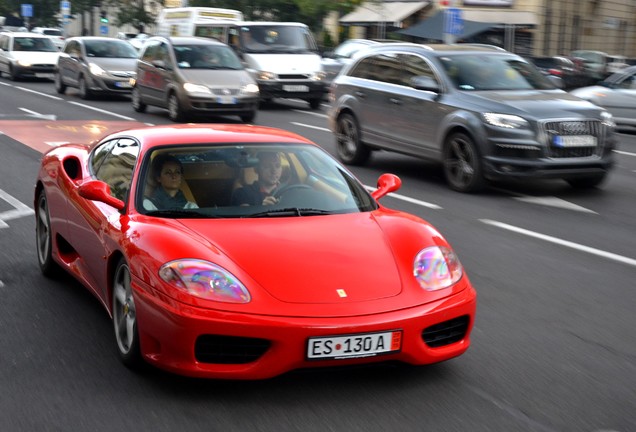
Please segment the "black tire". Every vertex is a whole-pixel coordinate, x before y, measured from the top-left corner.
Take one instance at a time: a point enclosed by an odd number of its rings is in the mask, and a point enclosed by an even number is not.
[[[588,177],[582,178],[575,178],[566,180],[571,187],[578,189],[590,189],[599,186],[605,179],[608,174],[604,173]]]
[[[61,75],[59,73],[55,73],[54,83],[55,85],[56,92],[59,94],[64,94],[66,90],[67,86],[63,83]]]
[[[186,117],[183,112],[180,106],[179,100],[176,93],[171,93],[168,97],[168,117],[174,122],[183,122]]]
[[[140,93],[138,87],[133,87],[131,96],[132,102],[132,106],[135,111],[140,113],[144,113],[146,111],[147,105],[142,101]]]
[[[85,78],[82,75],[79,79],[78,87],[79,91],[79,95],[81,99],[87,100],[91,98],[91,92],[87,86]]]
[[[58,264],[54,261],[52,256],[53,240],[50,221],[50,217],[47,198],[44,189],[39,193],[35,211],[36,219],[36,244],[38,263],[42,274],[47,277],[53,277],[58,275],[60,271]]]
[[[357,121],[355,117],[348,113],[344,113],[339,116],[337,121],[336,140],[337,154],[341,161],[347,164],[356,165],[364,164],[370,158],[371,150],[361,140],[360,133],[360,129]]]
[[[474,142],[467,134],[459,132],[450,135],[445,144],[443,156],[443,168],[446,179],[450,188],[456,191],[467,193],[476,192],[483,189],[485,184],[481,159]]]
[[[242,122],[246,123],[250,123],[254,121],[256,117],[257,113],[257,111],[254,111],[247,114],[244,114],[240,116]]]
[[[314,98],[308,100],[309,105],[312,110],[317,110],[320,108],[322,101],[322,99],[320,98]]]
[[[143,365],[140,348],[135,305],[132,291],[131,282],[130,270],[125,259],[121,258],[116,267],[112,282],[112,306],[113,326],[118,354],[123,364],[132,369],[136,369]]]
[[[14,66],[10,66],[9,69],[9,75],[11,80],[14,81],[19,81],[20,77],[16,70],[12,67]]]

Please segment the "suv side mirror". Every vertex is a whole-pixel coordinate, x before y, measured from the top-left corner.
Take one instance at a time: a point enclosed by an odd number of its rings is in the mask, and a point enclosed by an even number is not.
[[[418,90],[428,91],[436,93],[439,93],[440,87],[438,83],[434,78],[427,76],[417,76],[410,79],[410,85],[414,88]]]
[[[152,63],[152,65],[158,68],[167,70],[168,68],[168,66],[165,61],[161,60],[153,60]]]

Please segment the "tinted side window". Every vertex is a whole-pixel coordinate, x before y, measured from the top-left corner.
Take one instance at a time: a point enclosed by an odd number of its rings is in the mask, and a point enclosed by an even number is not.
[[[111,141],[100,146],[93,154],[91,162],[91,167],[93,171],[93,175],[99,180],[103,181],[109,185],[111,190],[111,195],[122,200],[124,200],[130,187],[133,171],[136,163],[139,150],[138,143],[131,139],[124,138]]]
[[[392,54],[380,54],[368,57],[367,57],[360,61],[348,74],[351,76],[377,81],[397,84],[400,83],[401,67],[397,61],[396,55]]]
[[[411,79],[415,77],[426,76],[426,77],[435,78],[434,72],[425,59],[416,55],[408,54],[399,54],[397,57],[398,64],[401,65],[402,75],[402,85],[411,86]]]
[[[350,70],[348,75],[354,77],[368,79],[370,79],[371,72],[373,64],[373,57],[368,57],[361,60]]]

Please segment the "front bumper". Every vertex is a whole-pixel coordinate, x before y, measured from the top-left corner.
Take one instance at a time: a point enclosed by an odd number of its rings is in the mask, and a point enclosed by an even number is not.
[[[195,115],[242,115],[252,113],[258,110],[259,97],[257,96],[238,96],[224,97],[220,96],[198,97],[186,96],[181,102],[185,111]]]
[[[29,77],[49,79],[53,80],[54,78],[55,64],[33,64],[29,66],[23,66],[15,62],[12,66],[15,74],[19,77]]]
[[[318,99],[322,99],[328,91],[328,85],[323,81],[314,81],[305,80],[301,81],[258,81],[261,99],[282,98],[295,98],[305,100]]]
[[[94,92],[99,92],[111,94],[130,94],[132,90],[131,77],[114,77],[109,75],[107,76],[91,76],[91,81],[90,90]]]
[[[187,376],[223,379],[266,379],[295,369],[350,365],[388,361],[397,361],[415,365],[421,365],[441,362],[461,355],[469,348],[476,307],[476,294],[469,282],[461,292],[438,301],[403,310],[360,316],[328,318],[273,316],[224,312],[202,309],[172,302],[165,303],[137,282],[133,286],[142,355],[146,361],[162,369]],[[333,360],[306,360],[308,337],[358,334],[389,330],[402,330],[402,346],[400,352],[369,357]],[[254,348],[254,341],[259,344],[256,354],[247,360],[212,363],[209,355],[200,351],[202,343],[225,336]],[[423,330],[445,333],[447,325],[456,329],[456,322],[461,322],[460,328],[447,343],[431,343]]]

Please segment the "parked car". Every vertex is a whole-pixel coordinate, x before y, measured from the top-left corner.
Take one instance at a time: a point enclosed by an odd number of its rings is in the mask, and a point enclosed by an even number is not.
[[[35,27],[30,31],[34,33],[46,35],[50,37],[55,45],[59,50],[63,49],[65,39],[62,30],[58,28],[39,27]]]
[[[475,290],[451,245],[427,222],[411,214],[385,208],[378,200],[401,187],[398,176],[383,173],[372,193],[321,147],[289,131],[249,125],[188,124],[124,130],[105,137],[93,145],[61,145],[43,155],[34,192],[38,267],[46,277],[54,277],[63,269],[75,277],[100,301],[113,321],[114,345],[124,365],[139,369],[147,362],[171,372],[198,377],[232,379],[265,379],[295,369],[358,365],[394,361],[417,365],[436,363],[462,355],[469,348],[477,301]],[[233,205],[230,198],[235,185],[261,168],[275,173],[283,183],[268,197],[277,200],[270,205]],[[168,183],[196,206],[163,208],[148,206],[148,193]]]
[[[137,51],[126,41],[114,38],[104,37],[82,36],[68,39],[58,60],[55,72],[55,85],[57,93],[64,94],[68,86],[78,88],[80,97],[84,99],[88,99],[97,94],[130,94],[136,74]]]
[[[362,50],[370,46],[385,42],[397,42],[397,41],[362,39],[350,39],[341,43],[332,51],[323,52],[322,61],[321,61],[326,83],[330,84],[344,66],[352,61],[353,57]]]
[[[499,48],[480,45],[423,45],[406,43],[377,45],[369,48],[339,74],[331,86],[332,107],[328,113],[329,126],[335,135],[338,157],[347,164],[361,164],[367,162],[373,150],[391,150],[440,162],[450,188],[463,192],[479,191],[490,180],[500,179],[553,178],[564,179],[575,187],[594,187],[604,180],[613,165],[612,149],[615,145],[615,127],[610,112],[557,88],[535,67],[519,56]]]
[[[608,62],[606,68],[606,78],[613,74],[621,71],[629,66],[626,56],[618,55],[608,55]]]
[[[14,81],[25,77],[53,79],[53,74],[60,52],[53,43],[50,37],[43,35],[26,32],[4,32],[0,34],[0,76],[6,74]]]
[[[603,80],[607,75],[608,54],[604,52],[592,50],[576,50],[571,52],[571,56],[583,59],[587,72],[591,78],[593,83]]]
[[[234,115],[239,116],[243,122],[252,122],[257,114],[259,102],[259,91],[256,82],[242,64],[234,50],[227,45],[212,39],[195,37],[181,37],[167,38],[158,36],[148,39],[141,51],[137,64],[137,80],[132,93],[133,108],[138,112],[144,112],[148,104],[167,109],[169,118],[177,123],[193,116],[204,117]]]
[[[558,77],[562,79],[563,83],[563,88],[570,89],[583,86],[589,84],[589,79],[585,70],[581,63],[577,64],[573,60],[563,56],[536,56],[527,58],[545,74]]]
[[[612,75],[597,85],[575,89],[569,92],[575,96],[591,102],[608,110],[613,116],[615,122],[619,128],[636,128],[636,66],[630,66]]]

